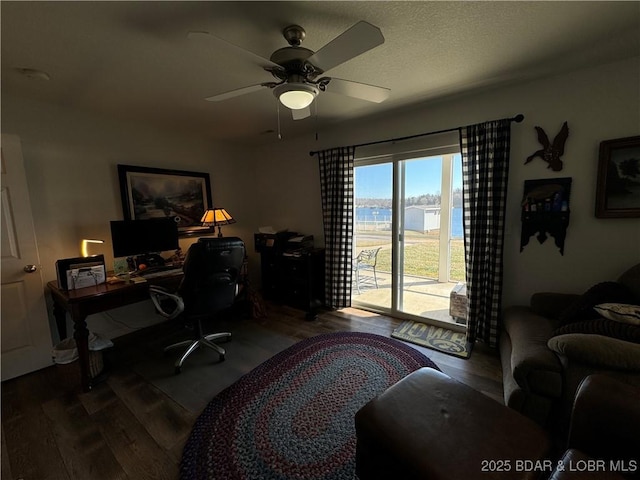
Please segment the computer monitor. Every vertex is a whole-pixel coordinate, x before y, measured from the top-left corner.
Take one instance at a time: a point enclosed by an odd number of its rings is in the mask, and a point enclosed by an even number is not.
[[[111,221],[111,233],[114,258],[146,255],[159,252],[178,249],[179,245],[177,224],[173,219],[161,218],[156,219]]]

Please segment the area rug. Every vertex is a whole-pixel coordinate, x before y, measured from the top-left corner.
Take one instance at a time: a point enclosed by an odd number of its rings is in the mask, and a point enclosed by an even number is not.
[[[419,367],[439,367],[415,349],[396,340],[377,335],[364,333],[342,332],[319,335],[302,341],[286,349],[260,365],[215,397],[200,415],[184,448],[181,469],[181,479],[268,480],[272,479],[321,480],[355,479],[355,441],[354,414],[370,400]]]
[[[471,352],[471,348],[466,339],[466,333],[458,332],[441,327],[413,321],[405,321],[392,332],[391,336],[396,338],[442,352],[464,358],[468,358]]]

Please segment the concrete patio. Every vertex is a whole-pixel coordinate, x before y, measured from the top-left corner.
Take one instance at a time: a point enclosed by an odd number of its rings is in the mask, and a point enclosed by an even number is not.
[[[405,313],[421,317],[459,325],[463,325],[449,314],[450,294],[458,282],[442,282],[424,277],[404,275],[403,301],[400,310]],[[368,272],[361,274],[359,289],[357,287],[355,277],[352,292],[352,299],[354,306],[368,306],[391,309],[391,273],[376,271],[377,289],[372,272]]]

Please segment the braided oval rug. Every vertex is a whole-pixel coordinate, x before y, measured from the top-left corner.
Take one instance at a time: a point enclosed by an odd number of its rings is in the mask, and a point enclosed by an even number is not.
[[[355,413],[369,401],[405,376],[423,366],[439,369],[431,360],[413,348],[394,339],[367,333],[340,332],[320,335],[302,341],[284,350],[254,369],[215,397],[198,418],[184,449],[181,467],[181,479],[260,480],[316,479],[331,480],[355,479]]]

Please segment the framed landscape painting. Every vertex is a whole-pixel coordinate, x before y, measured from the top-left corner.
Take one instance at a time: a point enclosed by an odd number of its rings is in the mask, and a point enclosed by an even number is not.
[[[640,217],[640,136],[636,136],[600,142],[600,147],[596,196],[596,209],[595,214],[597,218],[611,218]]]
[[[212,203],[211,188],[209,174],[205,173],[124,165],[117,165],[122,201],[123,212],[125,220],[169,217],[174,219],[178,225],[179,234],[183,236],[213,233],[213,227],[202,227],[201,219],[206,209],[211,208]]]

